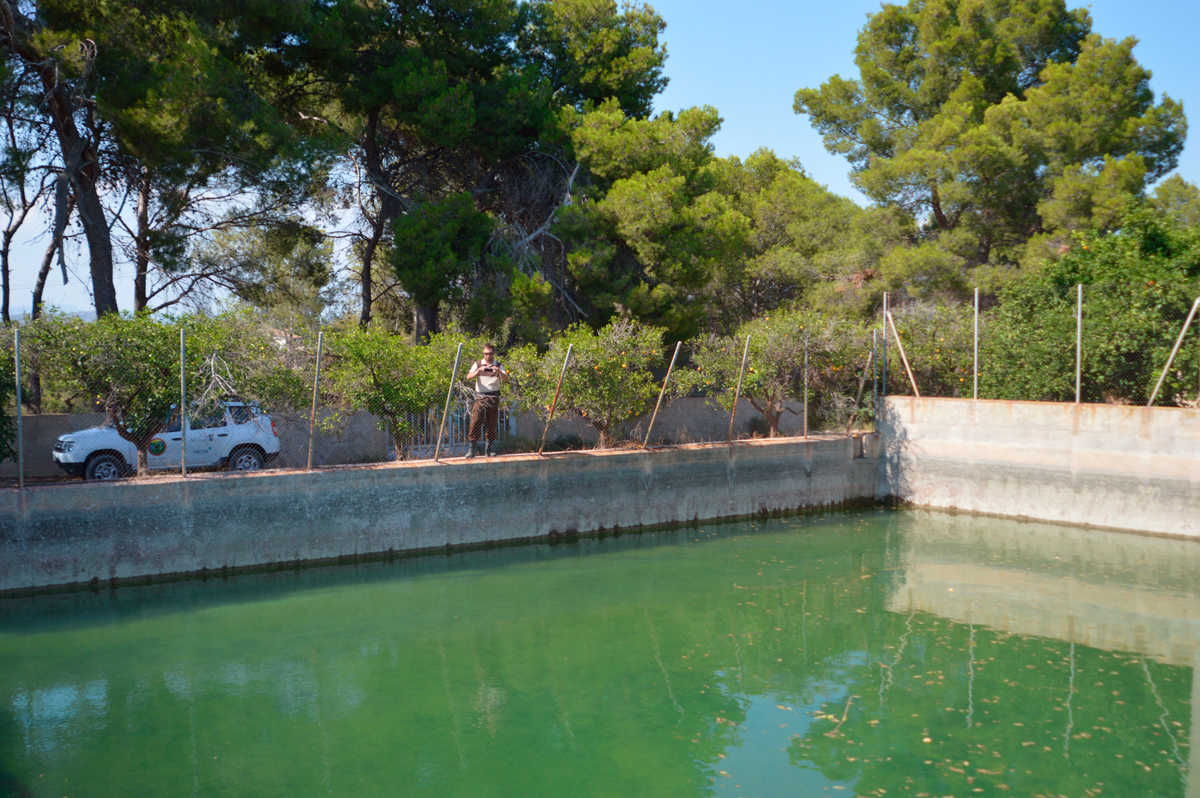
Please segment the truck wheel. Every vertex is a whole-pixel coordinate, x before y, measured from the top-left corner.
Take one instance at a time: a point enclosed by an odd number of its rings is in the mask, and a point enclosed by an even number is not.
[[[251,446],[242,446],[234,449],[228,458],[227,469],[231,471],[252,471],[261,469],[265,462],[263,454],[256,448]]]
[[[90,481],[112,481],[120,478],[127,472],[128,468],[125,462],[120,456],[113,454],[96,454],[88,458],[84,470],[84,479]]]

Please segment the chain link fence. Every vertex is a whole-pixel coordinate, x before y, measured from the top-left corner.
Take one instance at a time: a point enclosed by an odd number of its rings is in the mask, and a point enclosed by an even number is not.
[[[448,332],[421,346],[380,331],[281,328],[243,315],[201,319],[42,320],[16,330],[3,346],[11,368],[0,370],[0,392],[11,411],[0,418],[0,478],[10,484],[184,475],[203,477],[230,472],[455,459],[468,455],[474,386],[466,377],[480,357],[483,340]],[[876,324],[857,324],[807,315],[765,321],[743,337],[683,342],[672,360],[655,346],[636,364],[628,341],[616,340],[607,356],[603,346],[498,352],[510,378],[503,389],[493,450],[501,455],[579,449],[733,441],[775,435],[851,435],[872,429],[875,409],[884,393],[986,399],[1159,402],[1196,407],[1200,391],[1200,336],[1186,336],[1200,300],[1130,340],[1140,359],[1114,353],[1107,320],[1088,318],[1085,290],[1078,289],[1076,307],[1063,307],[1047,330],[980,310],[978,301],[961,305],[887,302]],[[606,401],[621,411],[601,418]]]

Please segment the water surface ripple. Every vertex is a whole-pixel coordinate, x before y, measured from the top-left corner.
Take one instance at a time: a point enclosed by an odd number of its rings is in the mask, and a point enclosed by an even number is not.
[[[1200,623],[1200,543],[929,512],[872,510],[365,564],[0,601],[0,796],[289,796],[324,795],[539,796],[1052,795],[1174,796],[1200,793],[1200,776],[1189,768]]]

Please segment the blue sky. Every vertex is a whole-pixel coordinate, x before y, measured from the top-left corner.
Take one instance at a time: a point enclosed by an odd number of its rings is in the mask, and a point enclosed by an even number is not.
[[[784,158],[798,157],[809,175],[833,191],[864,204],[866,199],[850,186],[846,160],[828,153],[807,119],[792,112],[795,90],[818,86],[835,73],[857,78],[852,51],[869,14],[881,8],[879,0],[835,0],[831,2],[751,0],[737,4],[718,0],[648,0],[667,23],[664,39],[669,53],[665,71],[671,82],[655,102],[655,112],[699,105],[714,105],[725,121],[714,142],[718,155],[744,157],[763,145]],[[1189,182],[1200,183],[1200,3],[1195,0],[1101,0],[1084,4],[1068,1],[1068,7],[1086,6],[1091,12],[1094,32],[1111,39],[1133,36],[1140,42],[1134,52],[1140,63],[1152,72],[1151,87],[1158,97],[1164,93],[1182,102],[1194,130],[1176,169]]]

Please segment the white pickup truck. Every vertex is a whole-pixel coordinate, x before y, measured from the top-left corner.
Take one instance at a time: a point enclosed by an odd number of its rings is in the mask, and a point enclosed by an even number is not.
[[[186,463],[189,468],[222,468],[241,471],[258,470],[279,455],[280,445],[274,422],[255,404],[227,400],[218,411],[206,418],[190,418],[187,438]],[[90,480],[114,480],[136,471],[136,447],[110,426],[99,426],[65,434],[57,439],[52,454],[54,461],[68,474]],[[148,442],[148,468],[155,470],[180,469],[183,437],[178,412],[174,412],[166,425]]]

